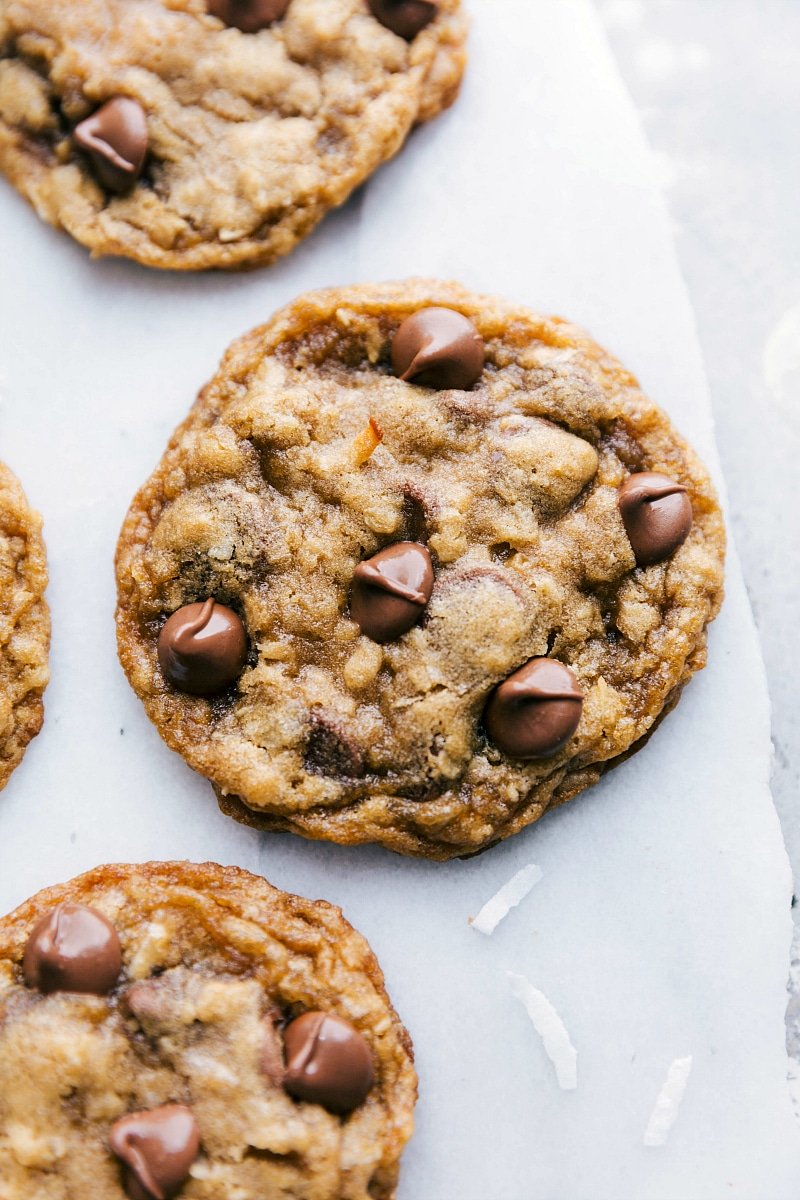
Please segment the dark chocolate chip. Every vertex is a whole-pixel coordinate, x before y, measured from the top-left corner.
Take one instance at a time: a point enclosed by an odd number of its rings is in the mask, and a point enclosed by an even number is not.
[[[448,308],[430,307],[416,312],[402,322],[393,339],[391,351],[394,373],[402,379],[429,388],[468,390],[477,382],[483,370],[485,359],[484,341],[471,321],[460,313]]]
[[[675,480],[656,472],[644,472],[629,476],[621,487],[618,500],[620,512],[638,566],[646,566],[658,563],[669,557],[686,539],[692,526],[692,507],[686,488]]]
[[[200,1135],[196,1120],[190,1109],[181,1104],[170,1104],[155,1109],[132,1113],[120,1119],[112,1126],[109,1137],[110,1148],[126,1167],[126,1188],[129,1196],[136,1198],[143,1196],[157,1200],[170,1200],[178,1194],[199,1151]]]
[[[439,0],[368,0],[371,12],[380,23],[402,38],[410,41],[434,19],[440,6]]]
[[[284,1032],[286,1058],[285,1089],[296,1098],[320,1104],[332,1112],[340,1114],[349,1112],[363,1102],[375,1080],[370,1049],[364,1037],[347,1021],[333,1014],[312,1011],[305,1013],[290,1023]]]
[[[87,906],[64,902],[43,916],[34,927],[26,946],[23,962],[23,972],[26,985],[46,994],[62,991],[106,995],[116,984],[122,967],[121,946],[114,926],[101,913]]]
[[[523,759],[538,759],[552,756],[565,745],[577,728],[582,713],[583,696],[573,672],[559,661],[540,656],[531,660],[512,674],[495,689],[486,706],[484,720],[489,737],[508,756]]]
[[[158,643],[158,658],[164,676],[175,688],[191,694],[205,696],[219,692],[238,678],[246,661],[248,646],[243,623],[235,612],[211,599],[183,606],[170,616],[160,632]]]
[[[148,148],[148,131],[145,111],[137,101],[121,95],[108,101],[91,115],[76,126],[73,132],[73,140],[89,157],[100,181],[112,192],[123,193],[129,190],[140,176]]]
[[[310,772],[327,776],[335,776],[353,779],[362,777],[365,772],[364,756],[358,743],[348,736],[346,729],[332,717],[316,711],[311,717],[304,758],[304,767]]]
[[[284,16],[292,0],[207,0],[207,11],[228,26],[237,28],[246,33],[253,33],[265,28]]]
[[[427,539],[428,515],[426,497],[416,486],[408,482],[403,489],[403,522],[408,541],[423,542]]]
[[[417,623],[430,599],[434,580],[431,558],[426,547],[417,542],[399,542],[385,548],[357,566],[353,577],[350,606],[351,617],[359,626],[362,632],[376,642],[383,643],[395,640]]]

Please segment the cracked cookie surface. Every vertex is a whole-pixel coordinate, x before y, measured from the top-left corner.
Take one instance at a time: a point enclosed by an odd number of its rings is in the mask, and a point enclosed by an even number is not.
[[[0,168],[46,221],[67,231],[96,255],[122,255],[151,266],[177,269],[230,268],[267,263],[289,250],[401,146],[413,126],[434,116],[455,99],[464,65],[465,20],[458,0],[441,0],[433,19],[409,41],[378,22],[365,0],[291,0],[284,14],[257,32],[245,32],[209,13],[203,0],[70,0],[55,6],[44,0],[0,0]],[[87,139],[75,129],[120,96],[136,104],[145,140],[118,195],[112,177],[86,151]]]
[[[118,1200],[143,1193],[125,1181],[125,1127],[143,1118],[189,1116],[199,1135],[177,1167],[186,1181],[166,1194],[192,1200],[265,1200],[266,1195],[295,1200],[390,1200],[395,1194],[400,1154],[411,1132],[416,1083],[410,1040],[387,998],[379,965],[365,941],[333,906],[285,894],[245,871],[211,864],[153,863],[137,866],[106,866],[38,894],[0,922],[0,1199],[85,1200],[89,1179],[92,1200]],[[290,1094],[284,1052],[291,1065],[290,1032],[304,1014],[323,1010],[368,1048],[374,1078],[368,1092],[345,1116]],[[41,923],[60,911],[111,926],[118,939],[113,981],[100,979],[86,957],[86,925],[79,958],[61,919],[60,967],[72,952],[70,991],[54,990],[54,977],[32,974],[32,948],[53,967],[52,945],[43,939]]]
[[[122,665],[163,738],[213,782],[223,809],[246,823],[344,843],[378,842],[400,852],[442,859],[476,852],[524,827],[592,783],[646,737],[705,660],[707,627],[722,599],[724,528],[713,486],[695,454],[622,366],[575,326],[448,284],[419,281],[309,293],[233,345],[129,511],[118,545],[118,643]],[[247,658],[236,679],[212,697],[190,695],[169,683],[158,663],[159,636],[169,615],[209,598],[247,633]],[[485,347],[485,367],[471,390],[417,386],[392,373],[392,341],[402,321],[432,306],[456,310],[475,324]],[[411,543],[426,550],[433,567],[432,587],[413,596],[410,616],[384,643],[363,633],[351,610],[355,573],[390,547]],[[639,567],[619,505],[622,484],[660,472],[672,480],[665,503],[683,505],[665,561]],[[489,737],[484,713],[502,733],[519,699],[500,692],[543,659],[558,662],[556,732],[543,738]]]
[[[29,506],[19,482],[8,468],[0,462],[0,788],[4,787],[31,739],[40,731],[43,720],[43,694],[49,678],[48,657],[50,634],[49,611],[44,597],[47,584],[47,570],[41,518]]]

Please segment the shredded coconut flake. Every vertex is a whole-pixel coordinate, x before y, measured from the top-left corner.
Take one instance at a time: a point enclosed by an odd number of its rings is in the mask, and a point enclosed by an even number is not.
[[[533,986],[525,977],[507,971],[512,994],[522,1003],[543,1043],[546,1052],[555,1068],[558,1083],[562,1090],[574,1090],[577,1085],[577,1053],[571,1042],[569,1035],[558,1013],[544,994]]]
[[[499,923],[526,897],[533,887],[542,877],[542,870],[536,865],[530,864],[520,870],[489,900],[483,906],[476,917],[469,920],[474,929],[486,935],[491,935]]]
[[[692,1065],[692,1055],[683,1058],[675,1059],[670,1066],[650,1117],[643,1140],[645,1146],[661,1146],[665,1144],[671,1129],[677,1119],[681,1103],[687,1084]]]

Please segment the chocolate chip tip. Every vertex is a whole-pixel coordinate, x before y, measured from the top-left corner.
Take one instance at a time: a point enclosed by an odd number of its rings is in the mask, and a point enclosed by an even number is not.
[[[363,1103],[372,1087],[375,1079],[371,1050],[364,1036],[347,1020],[334,1014],[318,1011],[308,1011],[290,1022],[284,1032],[286,1055],[285,1090],[296,1099],[319,1104],[335,1114],[345,1116]]]
[[[661,473],[648,471],[631,474],[621,486],[618,497],[619,510],[637,565],[641,567],[655,565],[668,559],[683,543],[690,533],[693,522],[692,504],[686,487],[678,481]]]
[[[433,567],[429,549],[420,543],[407,541],[389,545],[358,565],[354,571],[350,599],[350,615],[363,633],[378,643],[393,641],[412,628],[421,618],[432,594],[434,579]]]
[[[539,656],[530,660],[500,683],[491,694],[484,710],[484,726],[491,741],[509,757],[530,760],[550,758],[563,749],[578,728],[583,710],[583,693],[572,670],[558,660]]]
[[[214,696],[237,680],[245,665],[248,652],[248,640],[242,620],[233,610],[211,598],[181,606],[167,619],[158,636],[157,654],[160,667],[165,680],[179,691],[198,696]]]
[[[60,992],[106,995],[115,987],[122,969],[122,952],[117,930],[104,915],[92,907],[74,903],[64,903],[56,906],[41,917],[32,930],[25,947],[22,968],[26,985],[45,994]]]
[[[100,182],[113,193],[123,194],[131,190],[141,175],[147,153],[149,140],[147,118],[144,108],[137,100],[127,96],[117,96],[107,101],[76,126],[72,135],[75,145],[87,155]]]
[[[439,390],[470,390],[479,379],[485,364],[485,348],[483,339],[472,321],[455,309],[434,306],[417,310],[401,323],[394,336],[391,349],[393,370],[400,380]]]

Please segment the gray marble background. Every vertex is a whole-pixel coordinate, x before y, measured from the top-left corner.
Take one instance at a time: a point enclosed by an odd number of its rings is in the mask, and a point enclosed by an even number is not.
[[[798,509],[800,449],[800,0],[596,0],[619,67],[641,115],[647,136],[659,160],[667,200],[675,223],[678,252],[695,309],[708,374],[733,526],[763,647],[773,708],[773,791],[800,894],[800,709],[797,680],[800,675],[800,523]],[[741,679],[740,703],[748,703],[748,680]]]

